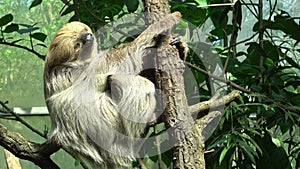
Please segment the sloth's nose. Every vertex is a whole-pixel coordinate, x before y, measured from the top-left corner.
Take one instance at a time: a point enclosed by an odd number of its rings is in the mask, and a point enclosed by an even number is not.
[[[82,34],[80,38],[81,39],[83,44],[88,43],[92,43],[94,38],[93,35],[94,34],[88,33],[84,33],[86,34]]]
[[[93,39],[93,35],[91,33],[87,33],[86,35],[86,39],[87,43],[88,41],[92,41]]]

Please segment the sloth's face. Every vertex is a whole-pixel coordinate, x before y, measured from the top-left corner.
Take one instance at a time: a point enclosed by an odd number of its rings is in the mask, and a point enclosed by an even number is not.
[[[96,49],[96,42],[95,38],[93,34],[88,32],[89,33],[81,33],[77,39],[74,46],[75,55],[76,59],[85,60],[93,56],[93,51],[95,47]]]
[[[57,33],[50,46],[48,52],[46,60],[46,68],[52,69],[50,68],[64,64],[68,62],[72,62],[78,60],[84,60],[92,56],[92,52],[96,51],[97,44],[94,36],[90,28],[86,25],[80,22],[71,22],[62,27]]]

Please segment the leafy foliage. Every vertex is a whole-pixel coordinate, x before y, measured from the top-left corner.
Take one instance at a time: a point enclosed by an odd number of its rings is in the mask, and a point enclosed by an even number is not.
[[[241,43],[235,44],[230,43],[234,37],[233,30],[233,26],[240,27],[243,22],[231,22],[227,19],[232,11],[226,7],[216,8],[208,9],[209,13],[215,28],[211,33],[214,38],[210,39],[217,42],[222,41],[224,45],[229,44],[232,46],[223,46],[227,50],[218,50],[220,54],[226,55],[222,62],[229,64],[225,68],[233,82],[251,91],[251,93],[245,93],[243,97],[238,101],[232,102],[226,109],[226,113],[213,137],[207,143],[207,149],[215,149],[215,153],[207,154],[207,168],[229,168],[233,167],[238,168],[264,168],[295,168],[299,167],[299,152],[291,154],[290,149],[297,149],[294,144],[300,141],[296,133],[300,128],[299,95],[299,60],[298,41],[299,23],[285,11],[263,11],[263,15],[269,15],[268,20],[263,20],[260,26],[260,20],[258,15],[254,16],[258,20],[249,31],[253,31],[252,34],[258,36],[252,36]],[[274,9],[277,1],[271,1],[269,8]],[[245,44],[247,46],[246,50],[239,50],[240,44]],[[221,19],[217,13],[222,13],[222,17],[225,21]],[[237,18],[242,18],[242,14],[238,13]],[[292,140],[293,144],[289,144],[287,140]],[[255,15],[254,11],[250,12]],[[219,160],[219,164],[215,163]]]
[[[223,116],[216,130],[206,143],[206,149],[215,151],[206,155],[206,164],[208,169],[213,168],[223,169],[232,168],[300,168],[300,139],[299,135],[300,127],[300,69],[299,62],[300,48],[299,44],[300,36],[299,13],[290,12],[277,0],[263,1],[263,4],[250,4],[242,0],[232,5],[224,5],[232,1],[216,0],[171,0],[171,11],[181,11],[185,20],[176,28],[177,32],[193,39],[189,44],[191,50],[186,61],[210,73],[218,67],[217,61],[210,59],[216,54],[224,66],[222,71],[226,73],[227,79],[241,87],[243,93],[240,98],[226,106]],[[63,6],[56,6],[62,16],[70,15],[69,21],[78,20],[88,24],[95,30],[118,19],[127,14],[142,12],[142,4],[137,0],[105,0],[101,1],[91,0],[89,1],[62,1]],[[21,15],[11,14],[7,11],[0,19],[0,44],[20,47],[28,47],[29,51],[43,58],[48,36],[57,30],[60,23],[51,28],[41,29],[38,24],[39,20],[32,23],[14,21]],[[185,91],[190,98],[189,103],[193,104],[211,98],[213,82],[206,75],[195,70],[191,70],[196,81],[198,93],[193,90]],[[149,168],[156,166],[160,159],[166,168],[171,166],[170,152],[168,151],[159,155],[144,159]],[[112,46],[116,43],[110,44],[118,30],[106,30],[103,36],[105,45]],[[161,124],[155,128],[151,128],[147,136],[157,135],[167,129]],[[35,10],[44,5],[45,1],[34,0],[28,8]],[[201,30],[208,27],[209,24],[209,29],[205,30],[205,34],[197,36],[192,32],[185,31],[189,29]],[[237,86],[224,84],[230,91]],[[122,38],[122,43],[132,39],[133,37]],[[153,145],[150,151],[158,151],[157,146]],[[199,53],[210,60],[199,59]],[[53,16],[49,13],[47,21],[53,20]],[[134,32],[141,27],[135,27],[128,31]],[[256,6],[262,6],[264,10],[258,11]],[[13,67],[16,71],[20,72],[16,63]],[[128,28],[128,22],[119,25]],[[190,85],[190,80],[186,78],[186,86]],[[207,7],[206,5],[220,4],[221,5]],[[10,91],[9,87],[0,90]],[[130,22],[138,22],[138,19]],[[43,52],[39,49],[36,47],[41,47]]]

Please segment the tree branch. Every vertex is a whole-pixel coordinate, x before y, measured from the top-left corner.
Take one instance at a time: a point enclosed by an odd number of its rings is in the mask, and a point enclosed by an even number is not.
[[[197,120],[195,124],[197,131],[201,131],[202,140],[204,141],[208,139],[211,135],[217,126],[219,122],[220,117],[221,119],[221,114],[223,114],[219,111],[212,111],[208,113],[208,114],[201,118]]]
[[[32,49],[25,46],[20,45],[13,43],[6,42],[4,41],[0,41],[0,44],[5,45],[6,45],[19,48],[23,49],[34,54],[39,58],[43,60],[45,60],[45,55],[42,55],[36,51]]]
[[[240,92],[236,90],[233,90],[233,91],[226,95],[220,98],[215,99],[211,99],[207,101],[205,101],[189,106],[189,109],[192,114],[193,114],[209,110],[209,109],[213,109],[224,105],[229,103],[240,96]]]
[[[236,89],[246,93],[249,94],[254,93],[249,90],[231,81],[221,77],[216,76],[196,66],[195,66],[192,64],[188,62],[185,62],[185,64],[197,71],[213,79],[213,80],[217,80],[221,82],[225,83],[231,86]]]
[[[8,108],[4,102],[0,101],[0,105],[4,108],[5,111],[1,111],[8,114],[10,114],[15,117],[16,120],[20,122],[32,131],[40,136],[44,138],[47,138],[46,135],[42,133],[38,130],[32,127],[30,124],[25,121],[18,115],[14,112]]]
[[[8,131],[4,126],[0,124],[0,145],[18,157],[32,162],[37,165],[43,169],[59,169],[59,167],[51,160],[50,155],[59,150],[59,146],[53,143],[46,141],[45,143],[41,144],[36,143],[27,141],[27,140],[18,133]]]

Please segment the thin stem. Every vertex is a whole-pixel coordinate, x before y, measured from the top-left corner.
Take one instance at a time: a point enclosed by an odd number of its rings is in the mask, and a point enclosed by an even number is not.
[[[263,22],[263,0],[259,0],[259,4],[258,8],[259,12],[258,14],[259,26],[259,44],[261,48],[262,50],[264,46],[263,47],[263,42],[264,38],[263,37],[264,33]],[[264,56],[261,54],[260,53],[259,60],[259,67],[262,67],[263,65],[264,60]],[[263,80],[262,73],[260,73],[260,77],[259,82],[261,85],[263,82]]]
[[[78,21],[81,21],[80,16],[78,9],[79,9],[79,5],[77,0],[73,0],[74,8],[74,12],[76,17]]]
[[[158,157],[158,167],[159,169],[163,169],[164,168],[163,166],[163,162],[161,154],[160,139],[159,141],[160,137],[161,136],[157,135],[155,140],[156,142],[157,151]],[[154,126],[154,130],[155,134],[158,134],[158,131],[157,126]]]
[[[222,54],[224,51],[228,50],[234,46],[236,46],[240,44],[244,43],[251,40],[252,39],[259,33],[257,31],[256,33],[252,35],[252,36],[248,38],[243,40],[231,45],[230,46],[223,49],[222,51],[218,52],[218,54]]]
[[[8,113],[14,116],[16,120],[20,122],[32,131],[39,135],[40,136],[46,139],[47,137],[47,136],[31,126],[30,124],[25,121],[18,115],[14,112],[8,108],[4,102],[0,101],[0,105],[6,110],[6,113]]]
[[[221,82],[225,83],[236,89],[244,92],[249,94],[252,93],[251,91],[247,89],[242,87],[235,83],[230,81],[231,80],[224,79],[226,78],[219,77],[209,73],[206,71],[188,62],[185,62],[185,64],[199,72],[213,79],[213,80],[217,80]]]
[[[16,44],[3,41],[0,41],[0,44],[6,45],[19,48],[23,49],[34,54],[39,58],[43,60],[45,60],[45,55],[42,55],[36,51],[25,46],[20,45]]]

